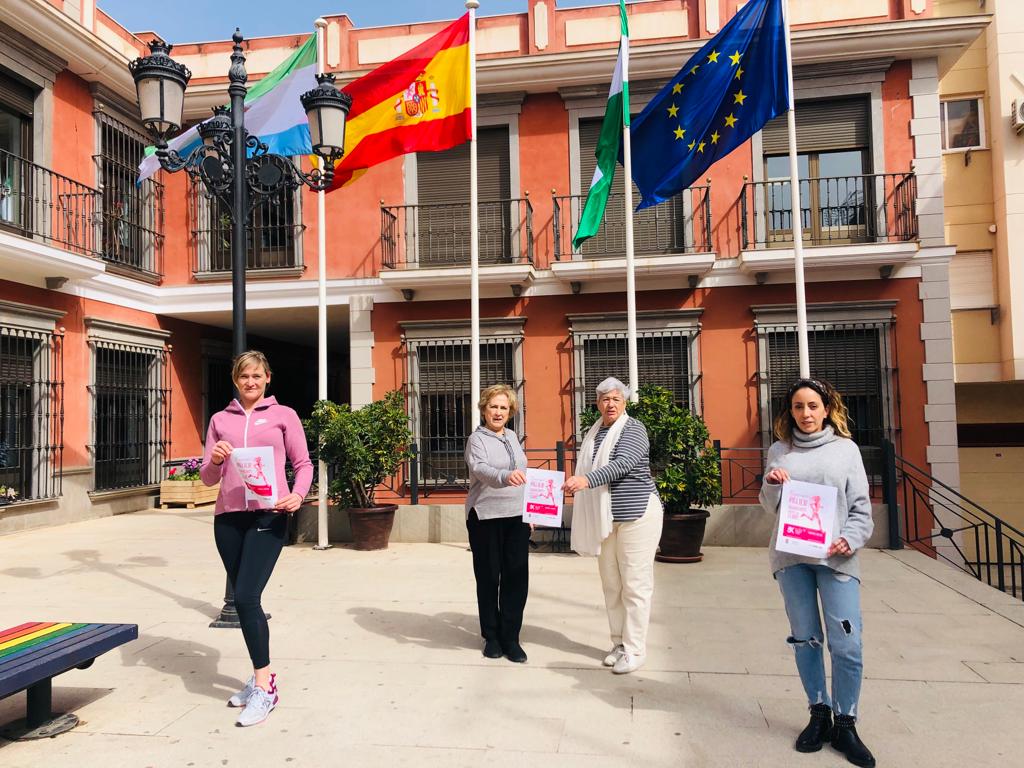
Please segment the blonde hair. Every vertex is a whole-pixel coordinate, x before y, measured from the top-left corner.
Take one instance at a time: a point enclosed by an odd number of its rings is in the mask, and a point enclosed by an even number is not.
[[[848,410],[838,390],[829,381],[814,379],[799,379],[789,388],[784,401],[784,409],[779,412],[774,421],[774,432],[776,439],[792,443],[793,432],[796,428],[791,411],[793,398],[797,391],[806,388],[816,392],[821,398],[823,404],[829,411],[824,423],[831,425],[836,435],[846,438],[852,437],[849,427],[849,417]]]
[[[515,392],[512,387],[506,384],[497,384],[484,389],[481,393],[478,408],[482,416],[484,415],[486,407],[495,396],[501,395],[505,395],[509,402],[509,414],[510,418],[516,415],[518,411],[518,401]]]
[[[264,370],[267,376],[270,377],[272,373],[269,363],[266,357],[261,351],[250,350],[240,354],[234,359],[232,369],[232,381],[236,382],[246,368],[250,366],[261,366]]]

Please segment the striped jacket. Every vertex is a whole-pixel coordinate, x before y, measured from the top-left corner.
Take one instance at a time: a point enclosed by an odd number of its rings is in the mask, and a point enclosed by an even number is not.
[[[644,515],[652,493],[657,493],[650,471],[649,450],[649,439],[645,426],[634,418],[630,418],[613,449],[607,465],[585,474],[591,488],[608,484],[611,496],[612,517],[615,522],[625,522],[639,519]],[[594,453],[595,457],[610,428],[602,426],[594,438]]]

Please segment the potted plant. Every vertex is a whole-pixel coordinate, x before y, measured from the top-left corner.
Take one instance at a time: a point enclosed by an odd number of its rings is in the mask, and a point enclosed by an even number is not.
[[[4,485],[0,484],[0,506],[10,504],[16,502],[20,496],[13,486]]]
[[[307,425],[314,438],[317,451],[329,468],[328,496],[334,504],[348,510],[355,548],[361,550],[386,549],[398,506],[392,504],[376,504],[375,497],[377,487],[396,472],[402,462],[411,456],[410,446],[412,440],[402,394],[392,390],[381,399],[354,411],[348,404],[338,404],[325,400],[317,401]]]
[[[649,436],[651,472],[664,508],[663,531],[656,559],[663,562],[687,563],[702,561],[701,546],[709,513],[705,508],[721,502],[721,483],[719,458],[711,442],[707,428],[702,418],[674,402],[670,391],[662,387],[648,384],[640,387],[638,402],[628,404],[627,413],[645,424]],[[598,417],[597,409],[589,409],[581,415],[584,428],[589,427]]]
[[[187,508],[192,509],[199,505],[215,502],[219,493],[220,483],[213,486],[206,486],[200,478],[199,469],[201,465],[201,458],[190,458],[185,460],[179,465],[171,467],[166,478],[161,481],[160,492],[160,504],[162,509],[167,509],[170,504],[184,504]]]

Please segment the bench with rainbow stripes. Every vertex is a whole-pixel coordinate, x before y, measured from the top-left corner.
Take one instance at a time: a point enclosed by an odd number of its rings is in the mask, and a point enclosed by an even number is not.
[[[104,624],[57,622],[29,622],[0,631],[0,699],[26,689],[27,693],[26,719],[0,730],[6,738],[29,739],[51,737],[74,727],[79,719],[73,714],[53,715],[52,710],[52,677],[75,668],[86,669],[99,655],[138,638],[138,626],[133,624]]]

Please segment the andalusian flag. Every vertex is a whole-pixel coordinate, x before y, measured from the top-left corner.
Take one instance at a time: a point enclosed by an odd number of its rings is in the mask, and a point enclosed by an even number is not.
[[[585,240],[596,235],[603,219],[621,147],[624,128],[630,125],[628,82],[622,77],[628,66],[628,28],[624,0],[620,0],[620,22],[621,34],[616,67],[614,72],[605,113],[596,150],[597,164],[577,230],[573,240],[573,248],[577,249]]]
[[[245,129],[268,146],[269,153],[290,156],[309,154],[312,150],[308,121],[299,98],[301,94],[316,87],[316,36],[314,35],[277,67],[248,89],[245,99]],[[170,147],[185,157],[202,143],[196,125],[168,142]],[[161,169],[155,154],[155,147],[146,147],[146,154],[139,167],[138,184]]]
[[[343,90],[353,98],[346,125],[345,156],[336,166],[336,175],[331,190],[336,189],[357,178],[370,167],[397,156],[412,152],[445,150],[471,139],[471,109],[469,85],[469,13],[411,50],[345,86]]]

